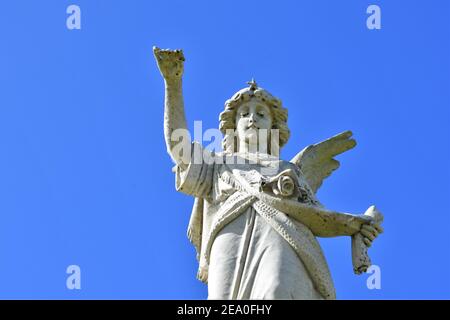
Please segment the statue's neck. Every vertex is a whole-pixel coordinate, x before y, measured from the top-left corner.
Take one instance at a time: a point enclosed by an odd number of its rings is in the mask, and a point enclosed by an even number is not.
[[[238,152],[244,154],[269,154],[269,151],[267,146],[261,146],[257,143],[249,143],[245,141],[239,141],[238,146]]]

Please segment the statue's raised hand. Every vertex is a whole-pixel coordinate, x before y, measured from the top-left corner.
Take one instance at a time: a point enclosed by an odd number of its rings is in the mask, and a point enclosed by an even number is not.
[[[157,47],[153,47],[153,52],[155,57],[157,61],[158,67],[162,75],[166,81],[171,80],[181,79],[183,73],[184,67],[184,63],[185,59],[182,50],[161,49]]]

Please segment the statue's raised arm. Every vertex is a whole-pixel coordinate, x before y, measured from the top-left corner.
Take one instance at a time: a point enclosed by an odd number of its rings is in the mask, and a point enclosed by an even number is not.
[[[174,152],[174,148],[178,142],[173,137],[173,132],[178,129],[187,130],[184,108],[184,104],[182,92],[182,78],[185,58],[182,50],[164,50],[153,46],[153,52],[157,62],[160,71],[164,79],[165,85],[165,101],[164,124],[164,132],[167,150],[172,159],[182,168],[186,168],[187,164],[183,160],[180,154]],[[182,139],[187,139],[189,135],[184,135]]]

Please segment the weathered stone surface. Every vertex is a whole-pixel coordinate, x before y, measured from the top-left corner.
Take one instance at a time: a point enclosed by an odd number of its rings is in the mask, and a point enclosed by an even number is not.
[[[363,272],[371,265],[366,250],[381,231],[382,216],[373,205],[362,215],[343,213],[325,209],[315,196],[325,178],[340,166],[334,157],[354,147],[356,143],[350,131],[339,134],[323,142],[306,147],[290,161],[279,160],[279,149],[288,141],[290,134],[287,124],[287,111],[282,105],[281,101],[259,86],[252,79],[248,87],[239,91],[225,103],[225,109],[220,115],[220,129],[223,134],[223,151],[214,153],[203,148],[199,143],[190,141],[185,119],[182,86],[184,56],[182,50],[162,50],[155,47],[154,54],[165,83],[165,105],[164,132],[168,152],[176,164],[176,189],[195,198],[187,235],[197,249],[199,264],[198,278],[208,284],[209,299],[335,299],[335,291],[328,266],[316,237],[352,236],[352,255],[355,274]],[[180,142],[180,135],[185,138]]]

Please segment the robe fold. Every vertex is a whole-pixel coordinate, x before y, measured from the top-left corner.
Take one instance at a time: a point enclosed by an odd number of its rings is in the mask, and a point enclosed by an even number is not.
[[[239,154],[212,154],[202,148],[200,144],[193,142],[191,162],[184,170],[180,167],[176,167],[176,189],[195,198],[188,229],[188,237],[196,248],[199,267],[197,277],[208,285],[208,299],[335,299],[335,291],[329,269],[318,241],[310,229],[294,218],[293,211],[302,209],[294,207],[296,203],[321,206],[302,176],[301,172],[295,164],[267,155],[257,155],[250,157]],[[295,181],[295,189],[291,196],[283,196],[263,188],[265,182],[273,180],[286,172]],[[291,204],[285,211],[282,200],[276,208],[269,199],[277,200],[284,197]]]

